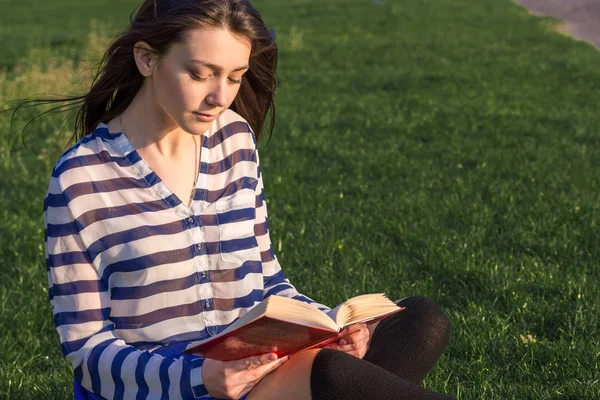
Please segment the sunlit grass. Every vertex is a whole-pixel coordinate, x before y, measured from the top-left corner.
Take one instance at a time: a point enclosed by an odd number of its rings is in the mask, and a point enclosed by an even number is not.
[[[19,104],[18,99],[53,98],[62,95],[82,94],[91,81],[91,71],[107,42],[102,29],[97,23],[92,23],[81,61],[57,57],[48,49],[31,49],[30,55],[9,72],[0,70],[0,111],[5,110],[0,116],[0,187],[3,195],[0,199],[0,259],[3,263],[0,269],[0,328],[3,333],[0,337],[0,398],[16,399],[35,398],[65,399],[72,397],[72,371],[60,351],[60,344],[52,321],[47,294],[47,282],[43,249],[44,237],[41,217],[43,197],[47,187],[50,172],[72,132],[64,120],[66,115],[52,114],[29,126],[22,137],[22,130],[27,122],[50,107],[24,108],[17,113],[11,127],[12,112],[7,110]]]

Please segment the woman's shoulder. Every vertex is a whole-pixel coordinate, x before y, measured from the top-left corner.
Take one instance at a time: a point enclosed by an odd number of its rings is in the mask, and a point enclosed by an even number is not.
[[[256,141],[254,133],[251,127],[245,119],[239,114],[233,110],[227,109],[224,113],[219,116],[209,130],[208,135],[209,147],[213,147],[223,143],[232,141],[236,142],[238,146],[250,147],[255,148],[256,144]]]
[[[75,169],[88,168],[99,168],[109,160],[119,156],[118,149],[114,143],[114,141],[118,135],[112,134],[104,123],[100,123],[94,130],[80,139],[66,150],[58,159],[55,164],[52,171],[52,178],[64,181],[71,171]]]

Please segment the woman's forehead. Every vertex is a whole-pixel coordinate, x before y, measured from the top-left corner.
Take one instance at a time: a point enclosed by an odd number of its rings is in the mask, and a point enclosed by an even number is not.
[[[250,40],[242,36],[232,34],[231,32],[223,28],[200,28],[188,31],[181,42],[174,45],[172,49],[173,55],[183,60],[183,61],[192,63],[196,61],[217,66],[226,71],[231,71],[248,64],[251,50],[251,44]]]

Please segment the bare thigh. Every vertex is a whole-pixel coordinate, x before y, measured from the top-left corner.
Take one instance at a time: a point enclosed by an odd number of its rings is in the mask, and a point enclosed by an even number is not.
[[[287,362],[261,380],[249,393],[247,399],[250,400],[265,400],[285,398],[287,400],[311,400],[310,377],[313,361],[320,349],[314,349],[305,351],[292,355]],[[379,322],[368,325],[370,335],[369,342]]]
[[[314,349],[301,352],[290,356],[289,360],[281,366],[263,378],[249,393],[247,400],[263,400],[280,399],[284,398],[287,400],[311,400],[310,377],[313,361],[320,349]]]

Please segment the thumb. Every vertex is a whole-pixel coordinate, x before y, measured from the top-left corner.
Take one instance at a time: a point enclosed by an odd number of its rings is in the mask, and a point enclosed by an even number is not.
[[[282,365],[288,360],[288,355],[275,361],[257,367],[250,372],[252,376],[252,380],[254,381],[262,379],[265,376]]]
[[[242,359],[236,361],[233,367],[236,371],[241,372],[241,371],[250,370],[272,362],[277,360],[278,356],[274,353],[269,353],[258,356],[249,357]]]

